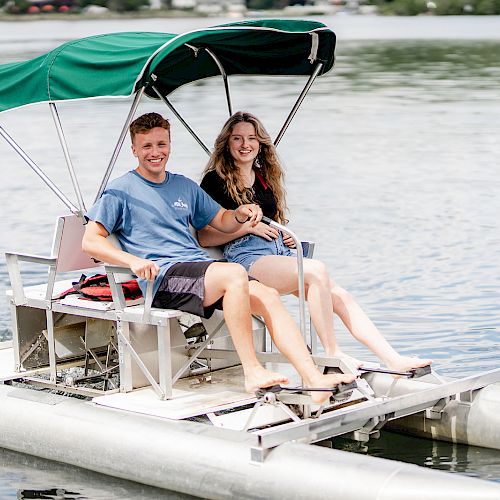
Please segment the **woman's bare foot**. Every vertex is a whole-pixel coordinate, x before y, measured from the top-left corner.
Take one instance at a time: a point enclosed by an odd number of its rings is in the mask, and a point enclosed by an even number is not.
[[[259,388],[269,387],[275,385],[288,383],[288,378],[281,374],[270,371],[261,366],[257,366],[245,372],[245,388],[248,393],[254,393]]]
[[[399,355],[398,357],[386,362],[386,366],[391,370],[399,371],[403,372],[407,372],[413,369],[419,368],[430,365],[433,361],[429,359],[422,359],[417,357],[407,356],[403,356]]]
[[[328,354],[326,355],[337,357],[339,358],[347,364],[350,369],[356,370],[360,368],[363,364],[363,362],[349,355],[338,349],[332,354]]]
[[[356,376],[351,374],[329,374],[323,375],[318,372],[318,376],[312,380],[308,381],[307,387],[314,388],[333,388],[341,383],[352,383],[356,378]],[[311,398],[314,403],[321,404],[328,400],[332,393],[325,391],[317,392],[311,392]]]

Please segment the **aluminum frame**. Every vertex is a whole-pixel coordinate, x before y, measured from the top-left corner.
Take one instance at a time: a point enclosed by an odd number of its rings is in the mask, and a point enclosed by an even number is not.
[[[278,134],[274,142],[274,145],[277,146],[281,140],[287,129],[290,124],[312,85],[323,67],[323,63],[319,62],[315,67],[305,86],[296,101],[284,124]]]
[[[29,166],[42,180],[49,188],[63,203],[70,211],[72,213],[76,215],[81,215],[80,211],[43,171],[15,141],[0,124],[0,134],[14,150]]]
[[[83,214],[86,210],[81,191],[76,174],[71,158],[66,140],[56,105],[52,101],[49,105],[59,139],[63,152],[77,200],[79,205],[80,213]]]
[[[433,407],[445,398],[449,398],[464,393],[482,388],[486,386],[500,381],[500,369],[495,369],[484,373],[449,382],[438,384],[434,387],[420,391],[390,398],[386,397],[381,397],[327,413],[323,413],[320,417],[306,419],[299,423],[294,422],[254,432],[259,444],[251,449],[252,460],[259,462],[263,460],[269,450],[285,442],[309,439],[310,443],[319,441],[359,430],[372,428],[376,430],[383,425],[386,421],[414,414]]]
[[[134,116],[143,94],[144,94],[145,88],[141,87],[136,93],[124,125],[119,136],[107,168],[104,175],[96,196],[94,202],[98,200],[104,191],[108,182],[121,150],[124,140]]]
[[[228,108],[229,116],[233,115],[232,109],[232,105],[230,92],[229,85],[228,77],[224,68],[222,64],[218,58],[213,51],[206,47],[203,49],[210,55],[217,65],[223,79],[225,89],[226,97]]]

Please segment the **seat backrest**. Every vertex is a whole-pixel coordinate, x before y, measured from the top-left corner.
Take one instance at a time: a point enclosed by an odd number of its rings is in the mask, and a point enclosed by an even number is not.
[[[218,260],[223,259],[223,254],[222,247],[215,246],[213,247],[204,247],[204,250],[206,250],[211,258],[215,260]],[[191,226],[190,227],[190,231],[193,236],[197,241],[197,232],[195,228]]]
[[[82,251],[82,239],[85,231],[85,227],[81,218],[73,214],[57,217],[56,226],[52,248],[52,256],[57,258],[56,273],[99,267],[101,265]]]
[[[81,218],[75,215],[65,215],[57,218],[55,232],[52,249],[52,256],[57,258],[56,265],[56,274],[60,273],[86,269],[102,268],[103,263],[95,260],[82,250],[82,241],[85,230],[85,226]],[[133,276],[130,274],[121,273],[115,275],[115,279],[118,283],[130,280]],[[116,248],[121,248],[118,238],[113,234],[109,234],[108,239]]]

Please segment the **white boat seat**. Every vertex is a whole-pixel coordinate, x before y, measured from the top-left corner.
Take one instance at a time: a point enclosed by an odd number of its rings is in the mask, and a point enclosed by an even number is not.
[[[12,288],[8,293],[12,304],[14,333],[14,351],[17,371],[48,368],[51,383],[58,385],[57,377],[61,362],[83,353],[88,357],[88,352],[98,344],[110,339],[116,329],[119,344],[120,390],[124,393],[145,385],[151,385],[162,399],[171,398],[174,379],[190,373],[185,339],[178,321],[184,313],[179,311],[151,308],[151,299],[131,305],[124,300],[121,290],[115,283],[130,279],[130,270],[106,265],[114,303],[82,300],[74,296],[59,300],[60,293],[70,288],[79,275],[69,279],[57,280],[58,274],[83,270],[92,274],[103,272],[103,265],[84,254],[80,247],[85,227],[76,215],[65,215],[57,219],[52,251],[50,256],[29,255],[11,252],[5,253]],[[49,266],[48,283],[28,286],[23,284],[20,267],[20,262],[30,262]],[[211,332],[212,347],[234,349],[220,314],[209,321],[204,321],[207,331]],[[231,360],[211,360],[212,369],[235,365],[234,355]],[[44,332],[48,345],[48,354],[38,355],[42,351],[40,330]],[[80,337],[85,341],[83,346]]]

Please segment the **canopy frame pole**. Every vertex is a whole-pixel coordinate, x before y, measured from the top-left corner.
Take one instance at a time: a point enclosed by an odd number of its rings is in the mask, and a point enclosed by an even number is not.
[[[229,84],[227,74],[222,64],[215,54],[209,49],[206,47],[203,49],[210,55],[217,65],[219,69],[224,82],[225,91],[229,114],[231,117],[233,113],[232,110],[232,105]]]
[[[145,87],[141,87],[136,93],[135,97],[117,142],[111,158],[105,173],[94,202],[100,198],[106,187],[117,160],[130,125],[138,107],[141,98],[145,90]]]
[[[82,194],[71,158],[59,115],[55,103],[50,102],[49,105],[56,128],[60,143],[62,148],[75,193],[78,201],[80,212],[83,214],[86,210],[85,204],[83,199]]]
[[[274,142],[274,145],[277,146],[281,140],[288,127],[295,115],[303,101],[313,83],[323,67],[323,63],[319,62],[316,66],[313,72],[309,78],[304,88],[300,94],[292,109],[280,131],[277,136]]]
[[[153,84],[152,88],[159,97],[169,108],[176,117],[182,124],[186,129],[198,143],[207,154],[209,156],[211,155],[211,151],[208,148],[184,119],[171,103],[166,96],[164,96]]]
[[[16,152],[45,183],[73,214],[80,216],[82,214],[79,210],[66,196],[31,158],[23,150],[7,132],[0,124],[0,134],[6,141]]]

